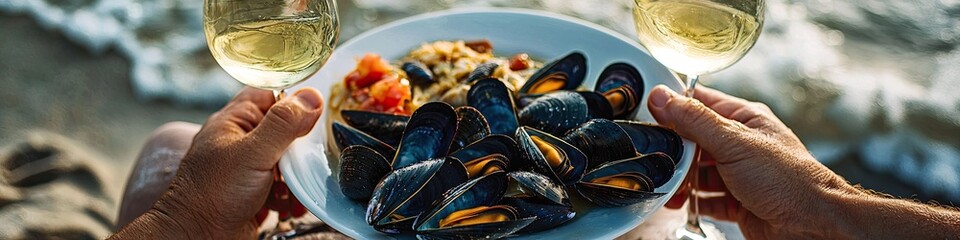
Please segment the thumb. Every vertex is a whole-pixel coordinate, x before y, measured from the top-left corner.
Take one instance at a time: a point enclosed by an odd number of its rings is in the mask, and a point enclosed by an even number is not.
[[[680,95],[667,87],[660,85],[652,90],[649,97],[648,106],[652,114],[659,124],[673,129],[683,137],[692,140],[719,159],[727,159],[726,153],[732,154],[730,144],[738,142],[742,139],[746,128],[739,123],[721,116],[698,100]]]
[[[265,166],[272,167],[293,140],[308,133],[312,129],[322,112],[323,108],[323,101],[321,95],[314,89],[310,88],[306,88],[298,91],[293,95],[282,99],[271,107],[258,125],[248,136],[253,148],[263,149],[262,153],[266,154],[265,158],[270,159],[270,164]]]

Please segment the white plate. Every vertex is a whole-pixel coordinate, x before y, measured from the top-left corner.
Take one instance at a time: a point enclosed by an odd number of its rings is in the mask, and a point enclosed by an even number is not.
[[[583,52],[588,58],[588,72],[585,86],[592,86],[603,67],[615,62],[627,62],[637,67],[643,76],[645,91],[640,109],[635,119],[650,122],[654,121],[646,107],[646,94],[656,85],[663,84],[679,91],[682,85],[675,75],[648,55],[635,41],[597,25],[569,17],[540,11],[509,9],[470,9],[438,12],[415,16],[394,22],[363,33],[339,46],[322,70],[298,87],[314,87],[328,97],[331,85],[342,80],[355,66],[355,59],[369,52],[378,53],[386,59],[398,59],[422,43],[439,40],[457,40],[488,39],[494,44],[495,54],[507,56],[524,51],[535,58],[548,60],[557,58],[575,50]],[[325,148],[328,113],[324,115],[310,133],[294,142],[280,161],[279,167],[292,192],[314,215],[342,233],[357,239],[371,239],[412,238],[411,235],[386,235],[376,231],[364,221],[366,205],[349,200],[340,191],[336,175],[337,169],[332,169],[327,157]],[[690,141],[684,140],[684,156],[670,181],[655,191],[669,194],[656,200],[619,208],[598,208],[578,213],[573,220],[557,228],[520,237],[515,239],[581,239],[614,238],[637,226],[657,209],[664,205],[669,196],[676,191],[690,164],[694,146]]]

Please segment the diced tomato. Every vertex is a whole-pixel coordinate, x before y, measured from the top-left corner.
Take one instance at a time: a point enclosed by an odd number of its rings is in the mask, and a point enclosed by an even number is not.
[[[369,95],[373,102],[364,101],[361,107],[372,108],[367,110],[399,114],[409,114],[406,110],[405,106],[411,99],[411,89],[409,83],[406,81],[402,81],[396,76],[390,76],[373,84],[370,88]]]
[[[511,70],[516,71],[528,69],[530,67],[529,56],[528,54],[524,53],[514,55],[511,59],[509,65]]]
[[[489,40],[485,39],[480,39],[482,40],[477,40],[473,41],[465,42],[465,45],[469,48],[470,48],[479,53],[487,53],[492,52],[493,48],[492,44]]]
[[[347,75],[344,80],[348,89],[353,90],[364,88],[369,86],[382,79],[394,69],[389,63],[385,61],[377,54],[367,53],[357,64],[356,69]]]

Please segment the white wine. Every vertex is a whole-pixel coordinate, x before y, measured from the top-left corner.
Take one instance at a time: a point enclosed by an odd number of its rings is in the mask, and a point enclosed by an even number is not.
[[[237,80],[247,85],[264,89],[281,90],[304,80],[317,71],[325,62],[333,51],[337,38],[339,29],[331,16],[322,15],[315,17],[300,17],[292,16],[273,19],[257,20],[239,23],[219,23],[212,21],[205,21],[205,31],[209,47],[215,58],[224,70]],[[218,26],[224,26],[224,29],[213,29]]]
[[[744,56],[755,43],[760,31],[762,20],[752,14],[762,14],[762,12],[748,13],[725,5],[703,0],[637,0],[634,15],[639,40],[655,58],[673,70],[688,75],[700,75],[715,72],[730,66]],[[759,0],[737,0],[732,2],[756,2]]]

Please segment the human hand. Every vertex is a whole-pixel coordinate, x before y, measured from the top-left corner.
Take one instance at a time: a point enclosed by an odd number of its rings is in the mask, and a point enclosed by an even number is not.
[[[695,99],[684,97],[663,86],[658,86],[652,90],[648,104],[650,111],[660,124],[675,130],[682,136],[699,144],[703,152],[699,167],[699,190],[726,193],[723,197],[703,198],[699,200],[700,213],[717,219],[738,222],[745,236],[749,238],[772,239],[818,236],[833,228],[818,227],[828,223],[817,221],[809,216],[820,216],[826,213],[822,201],[830,192],[857,192],[845,180],[814,159],[791,130],[776,117],[766,105],[730,96],[715,90],[703,87],[697,87]],[[677,208],[685,201],[683,194],[678,194],[667,206]]]
[[[308,133],[322,113],[323,100],[315,89],[306,88],[275,103],[273,95],[269,91],[246,88],[221,110],[211,115],[197,135],[182,162],[176,177],[167,191],[150,212],[168,220],[164,221],[179,228],[175,230],[209,239],[223,239],[250,238],[256,236],[256,229],[262,219],[254,219],[258,212],[267,200],[274,178],[274,171],[279,158],[293,140]]]

